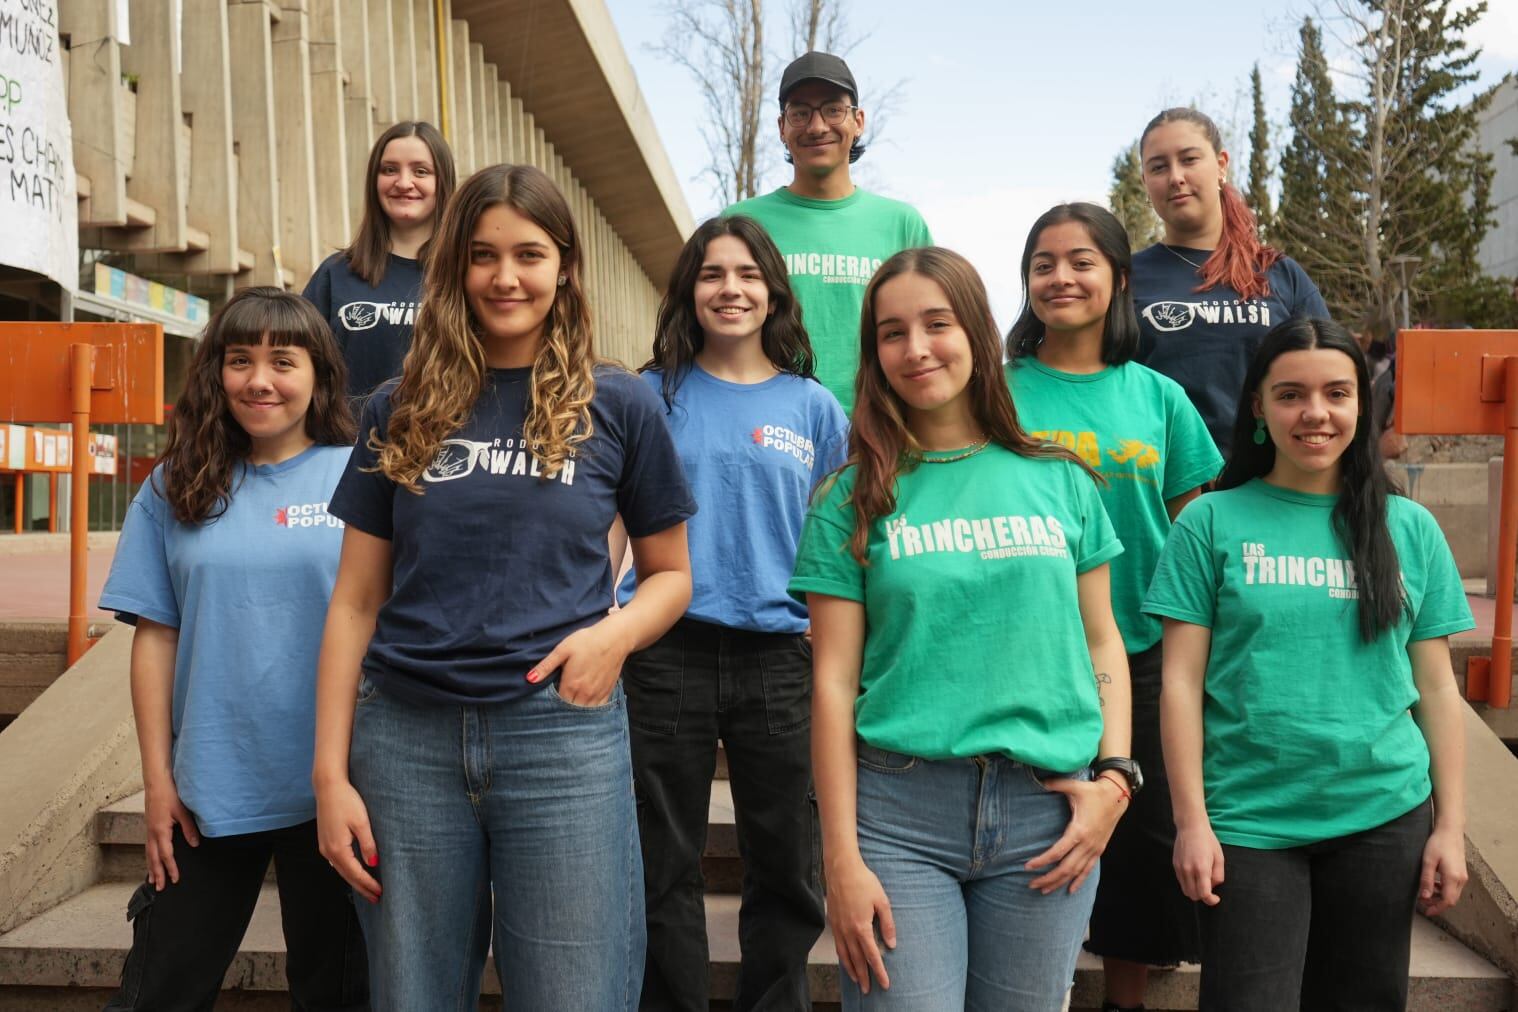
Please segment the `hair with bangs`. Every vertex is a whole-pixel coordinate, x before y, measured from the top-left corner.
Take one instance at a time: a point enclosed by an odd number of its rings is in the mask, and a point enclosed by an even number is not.
[[[1033,310],[1029,284],[1032,259],[1042,234],[1047,228],[1066,223],[1076,223],[1085,227],[1098,251],[1106,260],[1113,276],[1113,289],[1105,318],[1101,348],[1101,360],[1108,365],[1117,365],[1131,360],[1138,351],[1140,333],[1131,292],[1132,255],[1126,229],[1108,209],[1084,201],[1056,205],[1037,219],[1029,232],[1021,262],[1024,303],[1021,313],[1007,335],[1006,351],[1009,358],[1035,355],[1046,334],[1045,325]]]
[[[1353,563],[1358,594],[1358,624],[1362,640],[1368,643],[1401,620],[1410,607],[1403,591],[1399,561],[1387,520],[1388,497],[1402,492],[1386,473],[1373,420],[1368,364],[1358,342],[1345,328],[1329,320],[1295,317],[1265,334],[1249,367],[1239,399],[1230,458],[1216,484],[1219,490],[1231,489],[1268,474],[1274,468],[1277,450],[1272,440],[1256,443],[1253,437],[1257,429],[1254,399],[1266,397],[1263,386],[1274,360],[1286,352],[1321,349],[1341,352],[1353,362],[1358,398],[1356,432],[1340,459],[1341,488],[1332,515],[1333,527]]]
[[[183,390],[170,416],[158,490],[179,522],[197,524],[224,514],[252,448],[251,439],[232,415],[221,373],[227,347],[243,345],[296,346],[308,352],[315,374],[312,398],[304,419],[305,432],[316,444],[351,445],[356,432],[346,393],[346,362],[324,318],[301,296],[274,287],[253,287],[240,290],[212,316],[195,349]]]
[[[382,133],[372,147],[364,177],[364,213],[358,232],[351,245],[343,251],[353,272],[371,286],[379,286],[385,274],[391,249],[390,221],[380,202],[377,183],[386,147],[395,139],[416,136],[428,147],[432,158],[435,178],[434,233],[456,186],[456,172],[450,147],[437,129],[426,121],[402,121],[394,124]],[[418,251],[418,261],[424,266],[432,245],[430,238]]]
[[[710,243],[721,236],[733,236],[746,246],[765,283],[770,311],[761,327],[761,343],[765,356],[779,371],[814,379],[815,355],[803,323],[802,308],[790,285],[783,256],[763,226],[750,217],[735,215],[709,219],[696,229],[680,253],[657,313],[652,357],[639,370],[660,369],[662,377],[661,391],[667,407],[672,407],[674,395],[704,348],[705,336],[695,309],[695,291]]]
[[[892,256],[876,271],[865,292],[860,331],[860,360],[847,463],[857,469],[851,499],[856,523],[850,539],[851,553],[866,566],[869,529],[875,520],[896,512],[896,477],[915,468],[923,449],[908,425],[906,405],[889,384],[880,362],[876,302],[882,287],[901,275],[916,274],[937,283],[968,340],[973,365],[968,387],[972,415],[989,439],[1017,454],[1028,457],[1070,461],[1100,481],[1093,470],[1069,450],[1057,444],[1033,438],[1021,428],[1003,370],[1001,342],[983,282],[971,264],[959,254],[939,246],[907,249]]]
[[[443,213],[426,269],[423,296],[398,385],[391,394],[391,411],[384,440],[373,429],[364,436],[379,458],[375,469],[410,492],[422,494],[420,479],[442,442],[469,421],[482,390],[488,367],[478,324],[464,291],[472,239],[480,219],[491,207],[504,206],[514,209],[545,231],[559,252],[565,283],[558,288],[544,323],[541,342],[532,366],[523,435],[546,481],[556,477],[579,445],[592,436],[590,404],[595,392],[594,369],[598,361],[594,350],[590,310],[583,286],[584,254],[571,210],[561,191],[546,174],[533,166],[499,164],[479,170],[462,185]]]
[[[1201,283],[1192,291],[1201,292],[1222,284],[1234,289],[1242,299],[1265,297],[1270,291],[1267,274],[1269,268],[1283,257],[1282,252],[1260,242],[1257,220],[1239,192],[1230,184],[1226,183],[1219,189],[1223,227],[1218,245],[1203,263],[1200,272]],[[1212,119],[1194,108],[1178,107],[1163,110],[1144,127],[1139,143],[1141,152],[1145,140],[1154,129],[1170,123],[1185,122],[1197,127],[1215,154],[1224,151],[1220,131]]]

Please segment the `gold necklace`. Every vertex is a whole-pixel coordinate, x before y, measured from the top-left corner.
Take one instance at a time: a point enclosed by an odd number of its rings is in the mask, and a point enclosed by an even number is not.
[[[1162,246],[1174,256],[1198,272],[1203,271],[1203,265],[1195,263],[1178,252],[1168,244],[1161,243]]]
[[[959,452],[950,456],[929,457],[919,453],[908,453],[910,458],[920,463],[933,464],[945,464],[965,459],[980,453],[989,445],[991,437],[987,436]]]

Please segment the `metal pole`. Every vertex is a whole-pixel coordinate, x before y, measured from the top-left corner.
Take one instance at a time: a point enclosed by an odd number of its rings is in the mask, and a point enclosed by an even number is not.
[[[1515,569],[1518,562],[1518,357],[1507,357],[1504,365],[1505,421],[1503,481],[1500,506],[1499,543],[1495,618],[1486,699],[1490,706],[1504,710],[1510,706],[1512,678],[1512,624]]]
[[[88,497],[87,490],[89,460],[88,433],[94,353],[93,345],[73,343],[70,347],[72,427],[72,465],[70,567],[70,610],[68,622],[68,639],[67,662],[72,667],[88,648],[88,622],[85,614],[87,586]]]

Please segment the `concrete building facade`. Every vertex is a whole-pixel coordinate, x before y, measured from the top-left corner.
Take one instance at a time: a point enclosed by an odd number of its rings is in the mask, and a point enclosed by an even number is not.
[[[140,319],[165,325],[165,395],[174,401],[204,316],[242,286],[275,284],[299,291],[324,257],[350,243],[362,216],[364,168],[374,139],[396,120],[424,119],[440,126],[454,151],[460,182],[478,168],[500,162],[533,164],[553,177],[575,212],[587,254],[585,274],[600,355],[634,366],[648,358],[658,299],[693,220],[603,0],[58,0],[59,51],[67,95],[78,198],[80,291],[71,298],[48,283],[0,267],[0,319]],[[115,431],[126,461],[121,474],[92,488],[92,528],[114,528],[158,449],[159,432],[133,425]],[[107,269],[171,301],[205,299],[188,318],[104,291],[94,277]],[[36,486],[31,504],[47,502],[38,478],[15,476]],[[28,508],[24,526],[35,529],[45,518]]]
[[[1496,224],[1483,240],[1478,252],[1478,261],[1485,275],[1518,279],[1518,153],[1510,144],[1518,135],[1518,78],[1511,77],[1501,84],[1481,120],[1478,137],[1480,148],[1492,155],[1495,169],[1492,188],[1492,199]]]

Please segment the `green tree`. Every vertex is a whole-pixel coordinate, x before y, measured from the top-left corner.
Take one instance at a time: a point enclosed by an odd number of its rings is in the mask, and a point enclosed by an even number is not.
[[[1163,234],[1162,225],[1150,202],[1144,184],[1137,140],[1114,157],[1108,201],[1110,209],[1125,227],[1133,250],[1138,251],[1158,242]]]
[[[1305,23],[1297,83],[1310,85],[1293,95],[1293,141],[1282,161],[1282,196],[1277,233],[1318,284],[1331,307],[1349,322],[1400,323],[1400,301],[1405,281],[1415,317],[1433,316],[1440,292],[1474,283],[1479,276],[1475,253],[1491,223],[1491,158],[1476,145],[1478,117],[1492,98],[1490,89],[1469,100],[1465,93],[1479,75],[1471,68],[1479,53],[1464,37],[1486,12],[1486,2],[1456,8],[1456,0],[1337,0],[1333,26],[1353,57],[1354,95],[1335,101],[1320,44],[1312,52]],[[1306,191],[1311,184],[1319,189],[1316,198]]]
[[[1247,200],[1260,225],[1262,234],[1268,234],[1271,228],[1272,212],[1269,188],[1269,129],[1263,96],[1261,77],[1257,62],[1252,69],[1250,79],[1252,106],[1252,124],[1249,134],[1250,152]]]
[[[1354,142],[1353,132],[1335,92],[1319,28],[1310,17],[1304,20],[1299,33],[1298,63],[1292,87],[1288,122],[1291,138],[1280,159],[1280,200],[1268,232],[1273,242],[1298,261],[1318,285],[1334,316],[1355,323],[1362,322],[1367,302],[1359,265],[1364,245],[1357,233],[1363,214],[1363,200],[1341,168]]]

